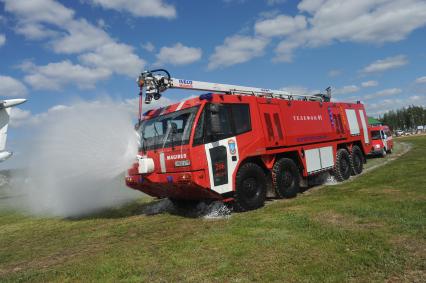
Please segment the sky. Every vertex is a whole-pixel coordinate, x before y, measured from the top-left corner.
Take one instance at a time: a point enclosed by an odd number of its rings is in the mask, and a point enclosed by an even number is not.
[[[27,102],[12,111],[10,128],[12,140],[29,125],[35,125],[49,118],[49,113],[65,109],[77,99],[95,101],[101,97],[113,97],[123,107],[135,112],[137,108],[136,100],[138,91],[135,80],[142,70],[161,67],[166,69],[177,78],[286,90],[297,93],[318,93],[331,85],[334,101],[362,101],[366,106],[368,115],[376,117],[389,110],[409,105],[426,105],[426,0],[359,0],[355,1],[335,0],[212,0],[208,1],[146,0],[84,0],[66,1],[44,0],[0,0],[0,95],[2,99],[27,97]],[[157,105],[166,104],[193,95],[187,91],[170,90]]]

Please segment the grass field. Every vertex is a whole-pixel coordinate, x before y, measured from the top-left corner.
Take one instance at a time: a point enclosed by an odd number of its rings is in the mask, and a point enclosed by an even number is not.
[[[412,149],[405,155],[350,182],[311,190],[294,199],[270,202],[266,207],[252,212],[233,214],[229,219],[209,220],[198,218],[188,218],[167,213],[152,216],[140,215],[141,208],[147,205],[145,200],[86,218],[70,220],[28,217],[14,211],[0,212],[0,282],[17,281],[139,281],[160,282],[193,281],[241,282],[264,281],[291,282],[340,282],[344,281],[375,282],[426,282],[426,137],[411,137],[403,140],[412,144]]]

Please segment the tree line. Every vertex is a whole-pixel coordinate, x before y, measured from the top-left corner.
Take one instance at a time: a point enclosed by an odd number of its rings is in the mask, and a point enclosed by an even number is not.
[[[416,106],[412,105],[407,108],[404,108],[396,110],[391,110],[382,115],[379,119],[382,123],[388,125],[393,130],[401,129],[402,130],[407,130],[416,129],[417,126],[426,125],[426,108],[421,106]]]

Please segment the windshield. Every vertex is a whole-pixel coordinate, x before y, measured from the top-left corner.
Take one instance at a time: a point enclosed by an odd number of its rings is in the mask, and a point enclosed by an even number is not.
[[[372,140],[380,140],[381,138],[380,131],[372,131],[371,134]]]
[[[197,106],[153,118],[143,122],[140,128],[141,140],[141,150],[148,150],[161,148],[178,146],[188,144],[193,123],[199,107]]]

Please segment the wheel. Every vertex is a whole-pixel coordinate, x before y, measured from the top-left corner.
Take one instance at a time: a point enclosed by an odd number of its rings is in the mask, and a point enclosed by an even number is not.
[[[274,164],[272,172],[272,178],[273,184],[275,191],[279,198],[288,198],[295,197],[299,191],[300,174],[297,166],[293,160],[286,158],[281,158]]]
[[[341,182],[348,179],[349,178],[351,174],[350,157],[349,152],[345,149],[339,149],[336,154],[336,163],[333,170],[333,174],[337,181]]]
[[[254,163],[244,163],[239,169],[236,176],[236,190],[234,196],[234,209],[237,211],[243,211],[252,210],[263,206],[266,198],[267,187],[266,182],[266,177],[264,172],[261,167]]]
[[[386,148],[383,148],[380,155],[382,156],[380,157],[386,157],[387,153],[387,152]]]
[[[350,164],[351,166],[351,173],[352,175],[356,175],[360,174],[363,170],[363,154],[361,150],[358,146],[353,146],[351,154]]]
[[[390,154],[392,153],[393,149],[391,147],[388,151],[387,149],[387,153]]]

